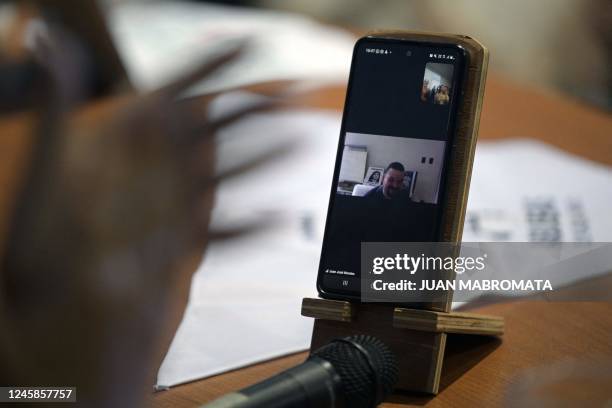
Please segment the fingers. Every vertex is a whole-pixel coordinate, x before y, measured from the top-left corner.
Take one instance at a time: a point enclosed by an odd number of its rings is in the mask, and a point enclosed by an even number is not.
[[[200,224],[203,228],[200,229],[200,233],[205,235],[206,242],[215,241],[228,241],[240,237],[269,231],[280,227],[289,225],[294,222],[296,217],[294,213],[281,210],[277,208],[271,208],[267,209],[262,209],[250,210],[241,215],[233,212],[231,217],[218,219],[210,227],[210,219],[206,223]]]
[[[213,58],[186,75],[154,92],[153,95],[164,98],[171,98],[175,97],[190,86],[214,73],[242,55],[247,46],[247,41],[243,41],[239,45],[227,52]]]
[[[290,82],[277,85],[270,94],[259,97],[257,103],[254,103],[246,92],[245,97],[250,103],[246,106],[231,110],[227,114],[216,115],[211,118],[205,113],[211,102],[227,92],[217,93],[213,99],[208,96],[191,97],[179,100],[152,98],[152,94],[137,98],[134,104],[145,116],[154,117],[168,123],[174,123],[176,126],[171,133],[174,140],[182,146],[192,149],[199,143],[213,139],[218,131],[239,121],[251,114],[269,112],[292,106],[292,102],[301,96],[302,92],[289,89],[295,83]],[[165,89],[158,92],[170,92]]]
[[[248,223],[237,227],[218,229],[210,229],[207,234],[207,239],[209,242],[216,241],[228,241],[243,236],[256,233],[266,229],[271,228],[274,222],[272,219],[260,219],[260,220]]]
[[[191,130],[190,139],[193,142],[197,142],[212,138],[213,138],[220,129],[233,124],[243,119],[247,116],[251,114],[273,111],[278,109],[282,106],[280,102],[275,100],[271,100],[236,110],[217,119],[198,124]]]
[[[272,94],[261,96],[260,101],[253,104],[233,110],[229,113],[222,115],[216,115],[211,120],[200,119],[201,111],[202,100],[197,98],[190,100],[177,102],[179,110],[190,110],[194,116],[190,124],[193,128],[187,141],[192,143],[207,140],[213,138],[218,131],[239,121],[252,114],[276,111],[286,108],[291,108],[300,97],[304,95],[302,92],[295,92],[289,89],[289,84],[284,83],[282,87],[277,87]]]
[[[254,170],[259,167],[287,154],[296,148],[296,143],[283,143],[260,154],[251,159],[248,160],[235,166],[217,173],[211,176],[205,177],[201,184],[199,191],[206,191],[215,187],[221,182],[244,174]]]

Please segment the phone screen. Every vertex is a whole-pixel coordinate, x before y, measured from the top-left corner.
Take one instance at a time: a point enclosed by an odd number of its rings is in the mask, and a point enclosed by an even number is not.
[[[451,149],[457,101],[461,96],[461,81],[466,55],[460,46],[375,38],[362,38],[355,46],[342,124],[318,274],[317,285],[320,294],[327,297],[354,298],[360,294],[360,258],[361,242],[430,242],[438,240],[446,173]]]

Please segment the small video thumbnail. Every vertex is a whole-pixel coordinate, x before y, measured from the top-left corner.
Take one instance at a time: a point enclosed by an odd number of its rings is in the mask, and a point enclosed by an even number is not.
[[[436,105],[446,105],[450,103],[451,91],[451,87],[453,76],[454,67],[453,64],[428,62],[425,67],[424,78],[420,98],[422,102],[429,103]]]
[[[445,141],[355,133],[346,134],[337,188],[337,194],[385,200],[403,199],[418,202],[436,204],[438,200],[439,187],[445,148]]]

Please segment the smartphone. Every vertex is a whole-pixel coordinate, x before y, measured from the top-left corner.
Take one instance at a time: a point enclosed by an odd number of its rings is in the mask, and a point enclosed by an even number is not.
[[[360,251],[362,242],[432,242],[442,240],[443,203],[447,187],[458,113],[464,91],[463,82],[468,67],[469,53],[460,43],[433,40],[392,38],[369,36],[358,40],[354,48],[320,260],[317,282],[317,289],[322,297],[338,299],[358,299],[360,295]]]

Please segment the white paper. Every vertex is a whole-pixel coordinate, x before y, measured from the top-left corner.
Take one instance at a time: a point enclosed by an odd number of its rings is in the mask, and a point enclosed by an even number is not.
[[[515,139],[501,142],[478,144],[471,183],[463,238],[463,242],[520,242],[543,241],[574,242],[612,242],[612,218],[609,213],[612,200],[612,173],[610,167],[577,157],[546,144],[526,139]]]
[[[210,245],[204,261],[194,278],[189,304],[184,318],[158,374],[158,388],[165,388],[308,348],[313,320],[299,316],[301,300],[304,296],[316,296],[315,284],[322,236],[340,127],[340,115],[333,113],[300,111],[255,115],[225,131],[220,138],[230,141],[219,150],[222,163],[246,156],[262,146],[289,140],[302,141],[302,146],[297,153],[221,186],[213,214],[213,227],[230,224],[235,220],[275,213],[282,222],[275,228],[228,243]],[[524,241],[528,239],[529,223],[525,215],[525,199],[543,197],[559,206],[562,238],[571,241],[576,239],[576,224],[566,220],[576,216],[566,210],[568,199],[581,207],[581,236],[597,241],[612,241],[612,220],[609,214],[609,204],[612,197],[612,169],[568,154],[545,144],[527,140],[478,144],[468,207],[470,218],[488,214],[477,231],[466,221],[464,241],[492,240]]]
[[[184,320],[159,372],[158,386],[171,386],[306,348],[310,340],[312,320],[300,316],[300,303],[303,296],[315,295],[315,281],[322,231],[341,119],[335,114],[295,112],[291,113],[257,116],[230,131],[238,133],[250,128],[250,135],[255,138],[261,133],[272,140],[284,128],[301,129],[310,146],[297,158],[278,163],[230,186],[221,188],[215,214],[222,219],[229,217],[234,210],[243,213],[246,206],[253,213],[269,208],[295,216],[281,228],[226,244],[213,245],[208,249],[204,262],[194,279],[189,306]],[[612,241],[612,227],[608,209],[612,194],[612,169],[568,154],[545,144],[527,140],[479,144],[472,182],[468,210],[472,214],[493,213],[499,215],[478,235],[466,224],[464,241],[491,241],[494,237],[487,227],[514,241],[526,241],[528,228],[524,203],[528,197],[544,197],[562,205],[569,199],[578,201],[584,210],[583,217],[590,235],[594,241]],[[572,227],[562,220],[563,234],[573,240]],[[303,222],[308,219],[314,232],[305,233]],[[246,193],[255,189],[261,193],[257,197],[244,198]],[[268,183],[256,183],[263,177],[269,179]],[[589,277],[574,275],[574,281]]]

